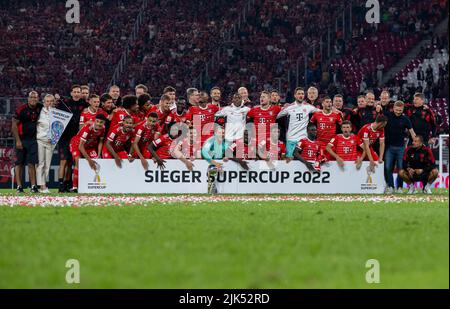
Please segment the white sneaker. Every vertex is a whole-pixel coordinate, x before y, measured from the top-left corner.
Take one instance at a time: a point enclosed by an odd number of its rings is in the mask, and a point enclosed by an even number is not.
[[[397,194],[403,194],[403,188],[400,187],[396,189],[395,192]]]
[[[40,193],[42,193],[46,194],[50,193],[49,189],[47,188],[43,190],[42,189],[38,191],[40,191]]]
[[[413,184],[409,186],[409,190],[408,190],[407,194],[416,194],[416,190],[414,184]]]
[[[426,194],[432,194],[431,186],[432,185],[428,184],[424,187],[423,192]]]
[[[393,194],[394,190],[392,187],[388,187],[388,185],[385,189],[384,194]]]

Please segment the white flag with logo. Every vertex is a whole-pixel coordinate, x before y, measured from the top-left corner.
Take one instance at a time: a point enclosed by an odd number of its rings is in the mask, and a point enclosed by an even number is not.
[[[60,110],[61,109],[54,108],[50,108],[50,123],[49,138],[51,141],[51,145],[56,145],[61,137],[69,122],[73,115],[72,113]]]

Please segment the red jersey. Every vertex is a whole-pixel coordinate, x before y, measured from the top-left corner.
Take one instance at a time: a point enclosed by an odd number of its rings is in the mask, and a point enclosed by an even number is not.
[[[312,123],[316,124],[317,128],[317,140],[321,146],[321,147],[325,148],[328,143],[329,143],[331,139],[335,137],[337,128],[342,122],[342,117],[340,113],[332,112],[326,115],[322,110],[313,114],[310,120]]]
[[[187,138],[183,138],[183,139],[176,141],[178,142],[171,147],[171,151],[176,147],[180,147],[180,150],[183,154],[185,158],[194,159],[201,158],[201,149],[199,146],[194,153],[194,142]]]
[[[147,116],[147,118],[150,113],[155,113],[158,115],[158,119],[161,126],[165,124],[166,122],[166,120],[167,116],[171,113],[170,109],[168,112],[164,112],[160,109],[159,105],[153,105],[148,111]]]
[[[370,123],[365,125],[358,131],[358,136],[361,141],[361,144],[364,139],[369,140],[369,144],[370,146],[374,144],[378,139],[384,139],[385,135],[384,132],[384,128],[374,131],[371,123]]]
[[[71,140],[71,144],[76,147],[77,149],[81,139],[85,142],[85,149],[97,149],[100,142],[103,138],[105,131],[104,127],[100,130],[95,130],[95,128],[94,124],[90,124],[92,125],[87,125],[82,128]]]
[[[157,124],[152,128],[148,126],[146,122],[141,122],[136,128],[135,126],[134,132],[133,132],[135,136],[140,138],[138,145],[140,149],[143,147],[147,146],[149,143],[153,141],[156,133],[159,132],[159,125]]]
[[[214,132],[213,126],[215,118],[215,114],[221,109],[217,106],[212,104],[208,104],[207,106],[203,108],[199,106],[191,106],[187,113],[186,119],[190,121],[194,125],[198,124],[198,121],[200,121],[200,128],[196,128],[201,135],[201,141],[202,145],[209,137],[213,136]],[[210,123],[212,124],[209,132],[203,132],[204,126]],[[194,121],[195,119],[200,119]]]
[[[271,160],[281,160],[286,153],[286,149],[285,145],[282,141],[278,141],[277,145],[273,143],[269,140],[269,144],[265,141],[260,142],[260,147],[262,147],[267,153],[268,158]]]
[[[187,112],[185,111],[183,111],[181,115],[179,115],[176,110],[172,110],[171,111],[170,113],[166,118],[165,124],[169,124],[173,122],[180,123],[180,122],[182,123],[186,122],[187,118]]]
[[[343,134],[339,134],[330,140],[329,144],[332,145],[333,151],[340,157],[345,161],[356,161],[358,157],[358,147],[361,143],[360,139],[356,134],[352,134],[346,139]]]
[[[309,161],[320,162],[324,160],[324,155],[323,150],[318,141],[312,141],[307,138],[303,138],[298,142],[297,147],[300,151],[301,157],[306,160]]]
[[[156,154],[162,159],[170,159],[172,158],[171,151],[171,146],[173,141],[168,134],[165,134],[160,137],[156,139],[152,142],[156,150]]]
[[[80,121],[79,123],[82,128],[86,123],[95,121],[95,117],[99,114],[101,114],[105,116],[107,119],[108,115],[103,109],[100,108],[96,111],[98,112],[92,112],[89,108],[85,108],[87,109],[84,109],[80,116]]]
[[[107,138],[111,143],[112,147],[116,153],[122,151],[127,151],[126,146],[127,142],[132,138],[133,132],[134,131],[128,132],[124,132],[122,126],[118,126],[116,127],[111,129],[109,133],[108,134]]]
[[[111,118],[110,128],[112,128],[118,126],[122,124],[123,120],[126,116],[131,116],[131,114],[126,110],[122,108],[117,108],[113,113],[112,120]],[[134,121],[134,118],[133,119]]]
[[[278,114],[282,108],[278,105],[272,105],[265,109],[260,106],[253,107],[247,114],[248,118],[253,120],[255,127],[257,139],[257,142],[261,142],[262,138],[258,138],[259,130],[263,130],[261,126],[265,127],[265,134],[266,138],[265,139],[267,143],[270,138],[270,129],[272,124],[276,123],[276,118]]]

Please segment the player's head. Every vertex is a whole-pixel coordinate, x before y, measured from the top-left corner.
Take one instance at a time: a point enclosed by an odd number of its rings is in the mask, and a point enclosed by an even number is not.
[[[294,96],[297,102],[303,102],[305,97],[305,93],[304,88],[300,87],[296,87],[294,92]]]
[[[115,108],[114,107],[113,99],[107,92],[100,97],[100,101],[102,109],[106,111],[107,112],[111,111]]]
[[[403,114],[404,108],[404,102],[400,101],[396,101],[394,104],[393,111],[396,116],[401,116]]]
[[[148,115],[147,120],[147,125],[151,126],[149,127],[154,127],[158,122],[158,117],[157,113],[153,112],[152,112]]]
[[[341,125],[341,130],[344,136],[347,137],[351,135],[352,131],[352,123],[350,121],[346,120],[347,121],[343,121]]]
[[[29,106],[34,108],[37,104],[39,100],[39,94],[35,91],[30,91],[28,95],[28,104]]]
[[[373,92],[369,91],[369,93],[368,91],[365,97],[367,104],[367,106],[374,106],[375,104],[375,96]]]
[[[107,119],[103,114],[99,114],[95,116],[94,126],[96,130],[100,130],[100,129],[104,128],[105,124],[107,120]]]
[[[420,135],[416,135],[413,139],[412,144],[413,148],[418,148],[422,147],[422,146],[424,142],[423,137]]]
[[[182,113],[186,108],[186,101],[185,99],[180,97],[176,102],[176,106],[177,110],[178,113]]]
[[[242,100],[246,101],[247,100],[249,99],[249,95],[248,91],[246,87],[241,87],[239,88],[238,89],[238,94],[241,96]]]
[[[214,135],[216,139],[216,140],[220,141],[224,140],[225,136],[225,131],[224,127],[218,124],[216,124],[214,130]]]
[[[127,95],[122,98],[122,107],[127,110],[131,112],[135,113],[139,111],[139,106],[137,101],[137,97],[134,95]]]
[[[140,98],[138,97],[143,94],[148,94],[148,87],[143,84],[138,84],[135,88],[135,93],[136,97]]]
[[[152,105],[150,100],[150,96],[146,93],[144,93],[138,96],[138,103],[139,109],[144,111],[148,111]]]
[[[357,98],[357,104],[358,108],[365,108],[367,105],[366,99],[364,95],[359,95]]]
[[[323,98],[322,103],[323,110],[328,113],[329,112],[331,111],[332,106],[332,102],[330,97],[327,96]]]
[[[212,87],[210,91],[210,95],[212,99],[212,102],[220,102],[221,96],[221,91],[219,87]]]
[[[275,105],[279,104],[281,98],[279,92],[276,90],[272,90],[270,94],[270,99],[271,103]]]
[[[343,108],[343,104],[344,104],[343,100],[343,96],[340,94],[336,94],[333,98],[333,107],[334,107],[339,110]]]
[[[317,127],[315,125],[311,124],[309,126],[308,124],[307,130],[308,138],[311,140],[315,140],[317,135]]]
[[[160,99],[159,103],[160,109],[164,112],[169,112],[170,110],[171,104],[171,100],[169,96],[164,94],[163,94]]]
[[[168,86],[164,88],[163,93],[164,94],[168,95],[170,98],[171,102],[175,102],[176,100],[176,90],[175,88],[171,86]]]
[[[90,107],[96,110],[99,108],[100,104],[100,98],[99,96],[95,94],[91,94],[89,97],[89,103]]]
[[[53,107],[55,105],[55,101],[56,101],[54,96],[50,94],[46,94],[48,95],[45,95],[43,102],[44,102],[44,106],[48,108],[49,107]]]
[[[389,91],[385,90],[383,90],[380,95],[380,101],[382,105],[387,105],[389,103],[390,99],[390,95]]]
[[[112,100],[117,100],[120,96],[120,90],[119,86],[115,85],[114,85],[112,86],[111,86],[109,90],[109,95],[114,99]]]
[[[74,101],[77,101],[81,99],[81,86],[77,85],[72,85],[71,90],[71,96]]]
[[[188,88],[186,91],[187,97],[189,104],[193,106],[197,106],[199,103],[200,98],[198,89],[196,88]]]
[[[83,85],[80,87],[81,91],[81,96],[85,101],[89,100],[90,96],[90,91],[89,86],[85,85]]]
[[[374,125],[374,129],[376,129],[376,130],[384,128],[386,125],[388,120],[387,120],[386,116],[382,115],[378,115],[375,120]]]
[[[279,128],[277,124],[273,124],[270,128],[270,140],[273,142],[278,142],[279,138],[280,132]]]
[[[270,103],[270,93],[267,91],[262,91],[260,95],[260,105],[263,107],[267,107]]]
[[[203,105],[203,106],[208,104],[209,98],[209,96],[207,92],[203,91],[201,91],[199,95],[200,97],[199,104]]]
[[[237,107],[243,106],[242,105],[242,97],[239,93],[235,93],[232,98],[232,105],[233,105]]]
[[[310,101],[315,101],[318,97],[318,89],[315,87],[312,86],[308,88],[307,92],[307,96]]]
[[[423,93],[416,93],[414,94],[413,105],[416,107],[420,107],[424,105],[425,101],[425,95],[424,97]]]
[[[131,116],[125,116],[122,122],[122,125],[124,132],[131,132],[133,129],[134,124],[133,119]]]

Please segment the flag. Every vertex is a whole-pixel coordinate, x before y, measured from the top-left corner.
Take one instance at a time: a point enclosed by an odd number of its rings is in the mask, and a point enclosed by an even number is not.
[[[67,126],[69,122],[73,115],[74,114],[55,108],[50,108],[50,125],[49,136],[48,136],[51,141],[51,145],[56,145]]]

